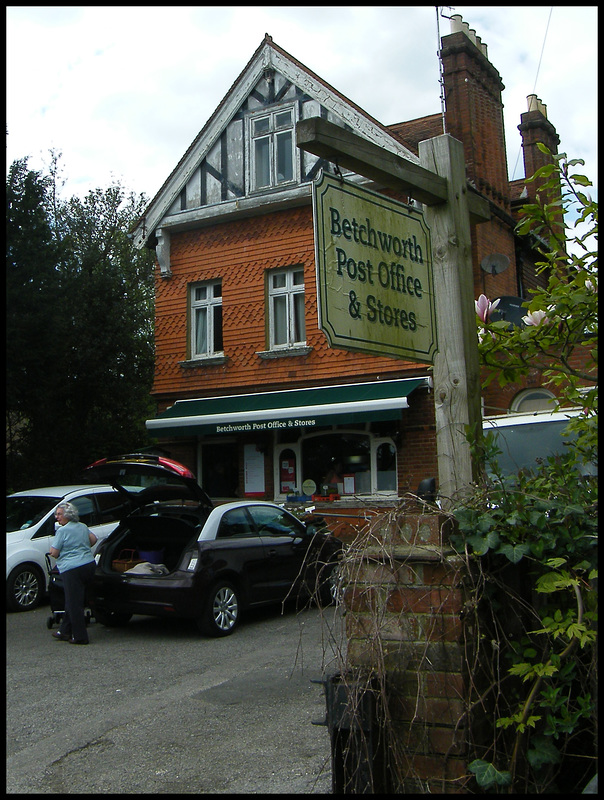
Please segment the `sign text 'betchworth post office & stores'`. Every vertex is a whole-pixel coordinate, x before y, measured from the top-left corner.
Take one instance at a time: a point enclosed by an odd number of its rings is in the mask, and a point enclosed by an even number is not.
[[[324,172],[313,187],[314,217],[320,328],[326,335],[331,346],[427,363],[432,363],[437,346],[436,317],[429,231],[420,211]]]

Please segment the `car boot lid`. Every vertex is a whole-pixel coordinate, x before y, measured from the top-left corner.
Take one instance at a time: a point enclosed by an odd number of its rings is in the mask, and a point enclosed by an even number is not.
[[[138,494],[144,494],[146,498],[156,489],[162,495],[171,487],[186,488],[190,497],[209,509],[213,508],[213,503],[205,491],[197,482],[194,473],[185,466],[171,459],[161,456],[138,453],[100,459],[87,467],[83,474],[87,481],[110,484],[120,491],[127,491],[127,487],[140,486],[146,487]]]

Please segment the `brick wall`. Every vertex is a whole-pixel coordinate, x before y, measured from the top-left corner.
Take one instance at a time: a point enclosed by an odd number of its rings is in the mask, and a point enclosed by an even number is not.
[[[219,395],[247,391],[252,387],[263,389],[329,384],[334,382],[357,381],[426,373],[426,367],[390,358],[372,356],[330,348],[318,324],[312,209],[308,206],[172,235],[171,247],[172,278],[157,277],[156,306],[156,366],[153,393],[164,406],[178,398]],[[263,360],[256,354],[267,349],[265,286],[264,275],[267,270],[294,265],[304,266],[306,312],[306,341],[312,352],[304,356]],[[178,363],[187,360],[188,325],[187,288],[191,282],[222,278],[224,350],[228,360],[226,364],[185,368]]]
[[[356,540],[345,567],[344,616],[348,641],[347,668],[354,673],[369,670],[378,674],[385,688],[385,709],[382,713],[382,724],[386,726],[390,768],[395,771],[394,789],[406,793],[445,793],[462,791],[467,779],[466,726],[465,714],[469,689],[465,673],[463,608],[464,604],[464,563],[447,545],[451,521],[439,515],[404,515],[393,512],[376,518]]]

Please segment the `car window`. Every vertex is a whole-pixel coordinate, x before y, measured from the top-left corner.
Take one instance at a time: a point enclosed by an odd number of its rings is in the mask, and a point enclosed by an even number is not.
[[[6,498],[7,508],[7,532],[21,530],[25,529],[34,525],[42,519],[46,514],[50,512],[57,502],[57,498],[36,496],[10,496]]]
[[[217,535],[217,539],[257,536],[257,533],[249,516],[244,508],[238,508],[226,512],[222,518]]]
[[[97,492],[95,495],[99,513],[99,523],[104,524],[119,521],[123,515],[127,512],[127,504],[123,497],[117,491],[109,491],[105,492]]]
[[[304,526],[296,519],[278,508],[260,505],[249,507],[249,511],[255,522],[261,535],[277,536],[292,535],[300,536],[304,530]]]
[[[91,526],[97,524],[94,500],[94,495],[83,495],[79,497],[71,499],[70,502],[77,508],[80,522],[81,522],[90,527]]]

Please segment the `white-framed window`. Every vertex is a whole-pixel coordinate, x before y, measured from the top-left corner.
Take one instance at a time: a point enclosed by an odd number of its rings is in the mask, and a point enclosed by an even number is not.
[[[555,407],[555,395],[549,390],[542,388],[530,389],[520,391],[513,399],[510,410],[515,413],[537,411],[552,409]]]
[[[189,288],[190,305],[191,335],[190,346],[192,359],[213,356],[223,352],[222,297],[222,281],[217,281],[191,284]]]
[[[251,191],[274,187],[293,182],[296,178],[295,161],[294,106],[252,116],[249,121],[250,131]]]
[[[269,343],[270,349],[286,348],[306,344],[304,304],[305,299],[304,276],[304,271],[302,267],[293,267],[268,272],[269,333]]]
[[[349,430],[338,430],[302,435],[297,442],[275,444],[274,459],[275,500],[283,500],[289,495],[298,495],[311,492],[320,496],[338,496],[342,499],[358,496],[396,497],[398,493],[397,464],[397,452],[393,440],[388,437],[378,437],[369,433]]]

